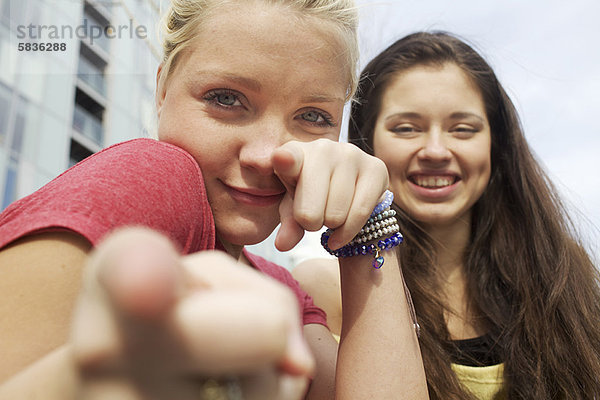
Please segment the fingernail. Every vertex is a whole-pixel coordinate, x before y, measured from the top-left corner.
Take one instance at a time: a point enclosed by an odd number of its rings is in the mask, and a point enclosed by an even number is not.
[[[340,244],[338,239],[334,239],[330,238],[328,241],[328,247],[333,250],[338,250],[338,249],[343,246]]]

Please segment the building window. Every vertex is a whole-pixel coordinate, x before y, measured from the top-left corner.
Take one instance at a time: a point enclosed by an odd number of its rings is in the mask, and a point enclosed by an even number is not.
[[[108,60],[109,40],[104,34],[99,38],[86,38],[80,42],[80,48],[78,66],[78,81],[75,94],[72,126],[73,132],[70,146],[69,161],[70,167],[102,148],[104,143],[104,136],[103,121],[106,102],[106,83],[104,73]],[[109,25],[108,12],[96,3],[85,0],[83,8],[83,23],[88,26],[99,26],[102,30]]]
[[[69,168],[73,166],[84,159],[90,156],[95,152],[87,148],[79,142],[71,138],[70,152],[69,159]]]
[[[16,112],[12,134],[12,138],[8,152],[8,163],[5,178],[2,202],[2,209],[6,208],[11,203],[17,199],[17,184],[19,160],[22,149],[25,131],[26,117],[28,102],[20,96],[17,102]]]
[[[108,13],[103,8],[86,1],[84,5],[83,23],[89,27],[88,29],[93,26],[98,27],[104,32],[110,23],[105,14]],[[105,35],[103,34],[93,38],[87,38],[87,42],[93,47],[100,47],[104,52],[109,53],[110,49],[110,39]]]
[[[79,58],[78,73],[78,77],[84,82],[88,85],[99,94],[105,97],[106,95],[106,88],[104,76],[103,66],[96,63],[82,55],[81,54]]]
[[[2,209],[4,209],[14,201],[16,200],[17,171],[18,165],[11,155],[8,165],[5,182],[4,189],[4,193],[2,201]]]
[[[12,93],[10,89],[4,85],[0,83],[0,146],[4,145],[7,137],[8,123],[10,112],[11,99]]]

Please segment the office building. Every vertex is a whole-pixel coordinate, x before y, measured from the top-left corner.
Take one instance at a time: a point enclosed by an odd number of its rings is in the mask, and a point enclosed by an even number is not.
[[[160,53],[156,30],[160,9],[159,0],[25,0],[0,0],[0,210],[13,201],[34,191],[72,165],[95,152],[114,143],[137,137],[149,136],[154,128],[154,97],[155,75]]]

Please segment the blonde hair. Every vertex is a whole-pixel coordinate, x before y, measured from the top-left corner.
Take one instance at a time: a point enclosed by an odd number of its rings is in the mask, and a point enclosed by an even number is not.
[[[186,48],[197,33],[203,20],[207,19],[211,12],[225,5],[229,4],[234,7],[239,4],[239,0],[171,0],[170,5],[163,17],[161,23],[163,50],[162,68],[158,84],[160,88],[165,83],[177,64],[178,55]],[[262,0],[265,4],[278,5],[297,11],[300,16],[310,16],[330,23],[336,28],[341,43],[345,48],[341,53],[345,56],[348,69],[349,80],[346,100],[351,99],[357,87],[358,47],[357,32],[358,16],[354,0]]]

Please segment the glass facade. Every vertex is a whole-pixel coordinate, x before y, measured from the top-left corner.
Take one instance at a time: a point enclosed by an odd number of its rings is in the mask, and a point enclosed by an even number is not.
[[[121,2],[86,0],[60,1],[56,0],[0,0],[0,210],[5,208],[12,202],[31,193],[83,158],[113,143],[137,137],[147,136],[154,131],[153,106],[154,80],[159,61],[158,57],[155,27],[159,18],[159,7],[155,0],[125,0]],[[65,51],[18,51],[19,43],[43,43],[64,44]],[[133,27],[146,32],[145,38],[129,34]]]
[[[79,60],[78,73],[78,77],[84,81],[85,83],[89,85],[101,95],[104,96],[106,95],[106,86],[103,72],[98,65],[96,65],[84,57],[80,57]]]
[[[9,117],[12,92],[6,85],[0,83],[0,146],[4,145],[6,141],[7,132],[8,126],[8,119]]]

